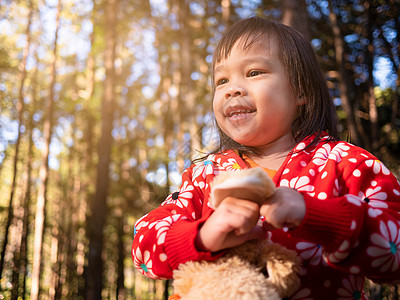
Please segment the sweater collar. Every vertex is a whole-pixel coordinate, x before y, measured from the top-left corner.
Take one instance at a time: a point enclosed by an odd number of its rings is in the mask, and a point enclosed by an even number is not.
[[[286,166],[291,159],[297,157],[302,157],[303,155],[307,155],[315,149],[321,142],[325,142],[329,140],[329,136],[326,132],[322,132],[319,136],[316,134],[311,135],[307,137],[298,143],[296,145],[287,156],[281,166],[278,170],[273,179],[276,184],[279,181]],[[248,167],[240,155],[237,150],[227,150],[221,153],[210,155],[207,160],[212,162],[218,166],[220,171],[235,171],[241,169],[247,169]],[[308,146],[315,140],[316,137],[319,141],[311,147]]]

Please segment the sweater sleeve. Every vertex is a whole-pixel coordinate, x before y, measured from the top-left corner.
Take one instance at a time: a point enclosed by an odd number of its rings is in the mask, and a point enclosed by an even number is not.
[[[388,169],[382,163],[367,152],[364,152],[356,158],[352,158],[353,165],[346,163],[343,169],[338,168],[330,173],[339,173],[335,180],[331,180],[333,192],[331,198],[326,198],[326,193],[318,194],[307,192],[303,193],[306,204],[306,215],[301,225],[292,231],[291,235],[320,245],[323,249],[324,260],[331,266],[351,274],[363,275],[376,282],[385,283],[399,282],[400,278],[400,186],[398,181]],[[328,172],[324,175],[329,178]]]
[[[163,279],[172,277],[172,271],[177,268],[179,264],[191,260],[212,260],[218,257],[209,252],[198,251],[195,246],[195,239],[200,225],[205,222],[211,212],[210,208],[204,215],[202,212],[202,205],[204,198],[203,191],[200,186],[204,187],[205,183],[192,179],[193,169],[189,168],[182,175],[182,184],[178,192],[171,193],[160,206],[144,216],[135,223],[135,235],[132,247],[132,255],[135,267],[144,275],[153,279]]]

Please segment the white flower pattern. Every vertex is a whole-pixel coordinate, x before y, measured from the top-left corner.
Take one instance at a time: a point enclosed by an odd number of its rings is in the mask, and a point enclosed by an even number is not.
[[[350,253],[350,244],[348,240],[344,240],[336,251],[332,253],[327,254],[329,253],[324,254],[324,257],[327,257],[327,260],[332,263],[337,263],[344,260]]]
[[[387,199],[387,193],[383,192],[381,186],[377,186],[375,187],[371,187],[366,190],[365,193],[361,192],[359,193],[359,197],[370,206],[372,206],[368,209],[368,213],[370,217],[375,217],[381,214],[382,214],[382,208],[388,208],[388,204],[384,201]]]
[[[199,177],[203,178],[204,180],[206,177],[206,169],[204,164],[197,164],[193,169],[192,176],[197,179]]]
[[[374,173],[377,174],[381,173],[385,175],[389,175],[390,173],[390,172],[384,164],[380,161],[379,160],[375,160],[369,159],[370,160],[366,160],[365,163],[369,168],[372,168]]]
[[[313,158],[313,163],[318,166],[319,166],[318,171],[320,172],[323,168],[327,161],[329,157],[329,155],[331,151],[331,146],[328,144],[326,144],[321,147],[321,148],[317,150]]]
[[[236,171],[241,169],[241,168],[238,163],[235,159],[229,158],[227,161],[227,162],[222,163],[222,168],[226,170],[227,171]]]
[[[300,177],[296,177],[290,180],[290,181],[286,179],[281,180],[280,185],[283,186],[293,188],[297,190],[297,191],[301,191],[310,192],[314,191],[314,187],[313,185],[309,185],[310,181],[309,177],[307,176],[304,176]]]
[[[351,148],[347,145],[343,143],[339,143],[332,149],[330,145],[329,144],[325,144],[319,148],[313,158],[313,163],[318,166],[319,166],[318,171],[321,172],[325,167],[329,160],[332,160],[336,162],[341,162],[344,157],[348,156],[348,152],[345,152]]]
[[[340,300],[357,300],[361,299],[364,282],[364,280],[360,277],[358,277],[351,275],[349,277],[342,280],[342,287],[338,289],[337,294],[338,295],[337,299]]]
[[[144,227],[147,227],[149,223],[150,222],[143,220],[149,215],[147,214],[146,214],[138,220],[136,222],[134,227],[135,231],[135,232],[139,230]]]
[[[164,217],[161,221],[154,222],[156,223],[155,228],[157,231],[157,245],[160,245],[164,243],[166,234],[172,224],[178,220],[181,219],[188,219],[185,217],[181,217],[180,213],[175,215]]]
[[[214,172],[214,167],[212,161],[208,160],[206,160],[205,162],[204,160],[205,170],[206,171],[205,174],[208,175],[212,175]]]
[[[323,260],[322,259],[322,250],[321,246],[313,243],[307,242],[300,242],[296,244],[296,248],[299,252],[299,256],[304,260],[309,260],[311,265],[315,266],[320,264]]]
[[[181,208],[187,207],[189,202],[193,197],[193,195],[192,191],[194,190],[194,186],[188,183],[190,182],[186,181],[185,181],[179,192],[177,192],[170,194],[167,198],[161,205],[162,206],[166,205],[167,204],[174,204]]]
[[[142,255],[140,248],[137,248],[136,251],[133,251],[134,263],[135,267],[144,275],[152,279],[158,279],[159,277],[154,274],[152,269],[153,267],[153,263],[151,259],[150,258],[150,252],[146,250]]]
[[[390,176],[385,176],[391,173],[379,160],[345,142],[325,142],[309,148],[307,142],[299,142],[294,152],[286,162],[278,185],[293,188],[316,199],[319,198],[327,203],[332,200],[343,201],[342,194],[346,193],[344,200],[353,205],[343,205],[353,211],[352,220],[347,220],[350,226],[338,248],[331,252],[324,251],[318,244],[304,241],[296,241],[295,248],[300,257],[312,268],[327,268],[322,273],[328,271],[331,264],[337,264],[349,273],[346,277],[332,278],[323,282],[324,288],[337,295],[337,299],[360,299],[363,295],[362,290],[363,278],[358,275],[373,271],[384,273],[400,271],[400,217],[388,221],[386,213],[392,203],[399,202],[400,188]],[[162,206],[169,204],[176,206],[165,208],[171,212],[169,216],[161,218],[157,222],[147,215],[137,221],[134,228],[143,230],[136,238],[136,243],[132,250],[135,267],[143,274],[151,278],[160,278],[155,275],[159,269],[167,270],[170,256],[163,247],[167,233],[172,224],[186,217],[190,219],[200,218],[209,208],[199,200],[198,194],[209,192],[210,179],[221,171],[236,171],[241,169],[237,156],[231,151],[222,154],[210,155],[206,160],[187,170],[183,174],[189,170],[190,174],[186,173],[179,191],[171,194],[162,204]],[[290,299],[316,299],[318,292],[314,293],[314,286],[305,285],[293,295]],[[202,210],[194,211],[191,203],[195,200],[200,201]],[[363,259],[369,260],[369,264],[360,264],[360,248],[364,253]],[[146,230],[152,230],[153,245],[147,239]],[[369,233],[369,238],[359,239],[353,234],[360,234]],[[305,269],[300,275],[306,277],[313,273]],[[364,214],[362,218],[358,218],[357,214],[363,212],[368,208],[368,214]],[[348,180],[343,176],[345,168]],[[369,232],[362,232],[363,228],[368,228]],[[271,231],[271,239],[277,237]],[[357,255],[349,256],[354,250]],[[366,221],[369,227],[364,227]],[[389,214],[392,218],[395,214]],[[330,191],[325,188],[330,187]]]
[[[310,297],[311,293],[311,290],[308,288],[304,288],[299,290],[289,298],[292,300],[312,300],[314,299]]]
[[[379,268],[381,272],[385,272],[389,271],[393,272],[399,270],[400,260],[400,224],[390,220],[386,223],[382,221],[380,223],[380,234],[376,233],[373,233],[370,238],[374,246],[368,247],[367,252],[370,256],[374,258],[371,264],[373,268]]]
[[[360,207],[361,207],[363,202],[361,198],[357,196],[350,194],[349,194],[345,195],[345,196],[348,202]]]

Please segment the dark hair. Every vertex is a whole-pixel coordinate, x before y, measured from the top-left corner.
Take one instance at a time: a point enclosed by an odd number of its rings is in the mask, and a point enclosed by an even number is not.
[[[311,145],[317,142],[318,138],[323,131],[327,131],[334,139],[338,139],[336,112],[323,75],[311,44],[297,31],[285,25],[274,22],[264,18],[256,17],[250,18],[238,21],[226,30],[218,44],[214,52],[211,73],[213,95],[215,93],[214,70],[216,64],[229,56],[234,45],[240,39],[244,50],[260,39],[270,36],[278,43],[279,57],[284,66],[292,89],[295,95],[305,97],[307,103],[299,106],[299,112],[298,117],[292,125],[292,131],[295,141],[298,142],[315,133],[317,134]],[[237,150],[241,153],[246,154],[257,154],[257,150],[253,148],[242,145],[233,140],[223,132],[215,121],[218,130],[220,139],[218,149],[212,153],[217,153],[229,149]]]

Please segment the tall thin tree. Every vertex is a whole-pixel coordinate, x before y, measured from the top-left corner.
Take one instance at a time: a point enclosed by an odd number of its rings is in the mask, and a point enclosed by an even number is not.
[[[339,82],[339,88],[341,96],[342,106],[347,116],[346,120],[351,139],[356,144],[362,146],[363,142],[357,125],[356,117],[352,103],[351,105],[349,94],[351,89],[349,76],[345,66],[346,63],[345,58],[345,47],[343,38],[336,14],[335,14],[333,5],[332,0],[329,0],[329,21],[330,19],[333,34],[335,51],[336,60],[339,70],[338,78]]]
[[[21,239],[20,256],[20,267],[17,271],[20,279],[22,277],[22,286],[20,294],[22,299],[25,300],[27,286],[26,282],[28,270],[28,238],[30,231],[29,221],[31,217],[31,210],[30,210],[32,199],[32,185],[33,180],[32,176],[34,157],[34,146],[33,133],[35,125],[33,116],[37,108],[37,88],[38,84],[37,80],[38,74],[38,70],[36,67],[31,82],[32,89],[31,94],[32,102],[31,106],[32,106],[29,117],[28,130],[29,134],[28,149],[28,157],[26,163],[26,178],[27,178],[23,204],[24,209],[23,218],[23,226]],[[35,55],[35,61],[38,62],[37,53]],[[18,290],[19,284],[12,288]]]
[[[178,100],[179,106],[179,127],[178,142],[182,150],[183,158],[189,153],[192,155],[194,150],[201,150],[201,145],[199,135],[200,131],[200,127],[196,121],[195,116],[196,99],[194,83],[191,77],[193,70],[193,37],[191,33],[192,28],[190,23],[191,15],[189,1],[185,0],[186,1],[178,1],[177,9],[178,9],[179,34],[181,37],[179,40],[179,69],[180,75]],[[189,149],[186,149],[185,134],[189,133],[190,137]],[[181,167],[183,170],[183,165]]]
[[[232,4],[230,0],[221,0],[222,18],[222,20],[225,25],[225,26],[229,26],[231,22],[231,21]]]
[[[281,0],[282,14],[282,23],[292,27],[299,31],[307,40],[311,39],[309,24],[309,19],[308,15],[306,2],[303,0]]]
[[[376,99],[374,91],[373,72],[374,67],[373,65],[374,53],[373,32],[374,14],[371,1],[367,0],[364,0],[365,23],[364,30],[364,35],[369,42],[366,48],[365,55],[365,62],[367,66],[368,70],[368,74],[367,85],[368,90],[366,96],[368,102],[369,112],[369,120],[370,128],[371,132],[370,139],[371,150],[377,150],[378,144],[378,112],[376,103]]]
[[[29,112],[29,116],[27,124],[28,144],[26,166],[26,183],[25,190],[22,196],[21,205],[23,210],[21,218],[22,224],[21,236],[19,241],[20,245],[19,249],[15,249],[15,252],[13,256],[14,265],[12,277],[12,283],[11,300],[16,300],[20,297],[25,300],[26,286],[27,264],[28,247],[27,238],[29,234],[29,224],[31,200],[32,178],[33,148],[33,129],[34,127],[33,114],[36,108],[36,86],[37,84],[36,79],[37,71],[36,71],[32,78],[32,107]]]
[[[89,248],[87,256],[88,264],[85,273],[85,299],[92,300],[101,299],[101,295],[103,287],[103,265],[102,254],[104,237],[102,237],[107,215],[107,202],[109,179],[109,169],[111,153],[112,137],[111,133],[112,131],[115,95],[115,72],[114,65],[115,55],[116,33],[115,29],[118,4],[118,0],[107,0],[105,6],[105,53],[104,60],[106,72],[106,77],[104,83],[104,92],[102,104],[102,124],[101,135],[99,145],[99,159],[97,167],[97,175],[95,196],[90,206],[91,215],[88,221]]]
[[[33,15],[34,8],[33,5],[32,0],[29,0],[29,12],[27,25],[25,30],[27,42],[23,51],[22,59],[19,65],[19,93],[17,105],[18,118],[18,122],[17,139],[15,145],[15,151],[13,163],[13,172],[10,195],[8,207],[8,215],[5,227],[5,233],[4,240],[1,251],[0,264],[0,280],[2,277],[4,266],[4,262],[6,250],[8,242],[9,231],[13,218],[13,202],[16,189],[18,168],[19,154],[23,123],[24,101],[24,87],[25,81],[27,77],[27,71],[26,67],[29,50],[31,43],[31,26]]]
[[[61,6],[61,0],[58,0],[55,28],[55,35],[53,47],[53,52],[51,72],[51,81],[50,85],[49,96],[47,97],[46,110],[43,129],[44,145],[42,152],[42,163],[39,172],[40,181],[38,189],[37,201],[36,205],[35,224],[32,276],[31,297],[32,300],[37,300],[39,296],[39,288],[41,265],[41,259],[45,218],[46,199],[49,165],[48,163],[53,124],[53,108],[55,99],[56,69],[58,42],[58,37],[60,24]]]

